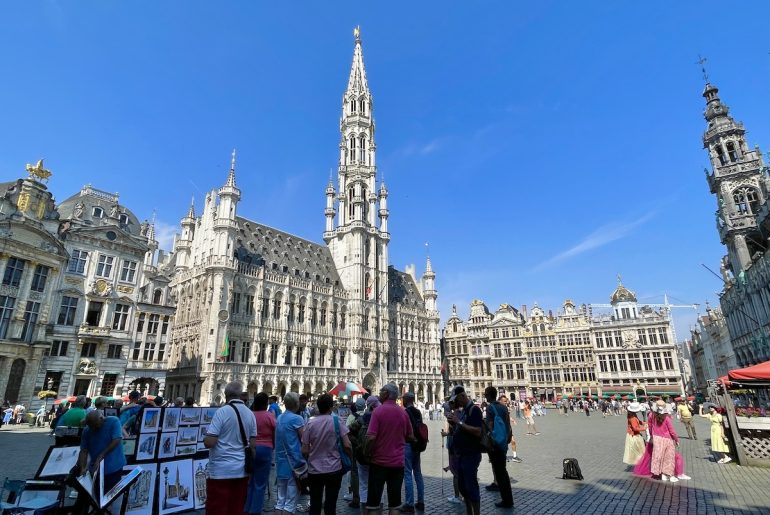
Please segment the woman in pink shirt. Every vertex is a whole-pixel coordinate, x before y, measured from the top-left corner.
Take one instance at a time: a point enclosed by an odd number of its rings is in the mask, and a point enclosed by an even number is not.
[[[272,461],[275,438],[276,419],[273,413],[267,410],[268,404],[268,396],[264,393],[259,393],[255,397],[251,408],[255,416],[257,428],[257,437],[253,469],[249,483],[244,511],[250,514],[260,514],[262,511],[266,489],[269,479]]]
[[[650,432],[652,443],[651,472],[653,476],[659,476],[664,481],[678,482],[678,478],[675,474],[676,446],[679,446],[679,438],[674,428],[669,415],[669,410],[663,401],[659,400],[653,408],[653,414],[650,415],[648,428]]]

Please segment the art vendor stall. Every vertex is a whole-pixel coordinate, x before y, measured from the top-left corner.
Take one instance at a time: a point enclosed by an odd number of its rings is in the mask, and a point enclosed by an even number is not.
[[[770,361],[756,365],[731,371],[719,381],[725,388],[719,396],[721,406],[725,409],[737,460],[740,465],[748,465],[770,467]]]
[[[83,478],[77,478],[81,485],[75,485],[78,490],[86,493],[92,498],[95,510],[99,513],[112,501],[121,507],[121,513],[132,515],[162,515],[204,509],[206,504],[206,486],[208,459],[208,451],[202,443],[207,429],[218,407],[171,407],[167,408],[147,407],[142,412],[139,435],[123,439],[123,449],[127,463],[122,481],[108,493],[99,488],[97,477],[91,478],[91,484],[83,485]],[[49,501],[61,504],[64,498],[65,478],[77,461],[79,446],[52,446],[44,457],[34,481],[29,485],[52,490]]]

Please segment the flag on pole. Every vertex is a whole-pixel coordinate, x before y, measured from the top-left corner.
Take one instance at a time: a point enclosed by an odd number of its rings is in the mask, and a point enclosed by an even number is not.
[[[230,351],[229,338],[229,334],[226,334],[224,340],[224,344],[222,350],[220,354],[220,358],[223,362],[229,355]]]

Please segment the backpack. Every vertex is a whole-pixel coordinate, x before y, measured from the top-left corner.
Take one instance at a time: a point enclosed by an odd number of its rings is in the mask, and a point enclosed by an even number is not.
[[[582,480],[583,476],[579,465],[577,459],[573,458],[565,458],[563,461],[563,479],[569,479]]]
[[[482,433],[482,445],[487,452],[494,452],[505,451],[510,440],[509,437],[508,427],[500,413],[499,407],[492,404],[494,415],[494,427],[490,430],[486,422],[483,424]]]
[[[426,450],[429,439],[429,433],[427,425],[423,422],[413,417],[409,407],[404,411],[406,411],[411,423],[416,441],[411,444],[412,450],[419,453],[423,452]]]
[[[350,431],[349,436],[352,442],[354,456],[357,462],[364,465],[368,465],[370,462],[370,458],[365,451],[364,446],[368,429],[368,424],[365,424],[363,416],[358,416],[354,422],[349,427]]]

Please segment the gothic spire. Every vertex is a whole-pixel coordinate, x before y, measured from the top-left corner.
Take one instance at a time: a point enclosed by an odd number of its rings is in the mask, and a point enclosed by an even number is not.
[[[369,91],[363,59],[362,48],[360,34],[360,27],[356,27],[354,30],[355,44],[351,69],[347,89],[345,94],[346,98],[352,93],[357,96]]]
[[[188,218],[195,218],[194,199],[194,194],[191,198],[191,202],[187,215]]]
[[[228,174],[228,178],[225,186],[232,187],[236,187],[235,180],[235,173],[236,155],[236,151],[234,148],[231,155],[231,166]]]

